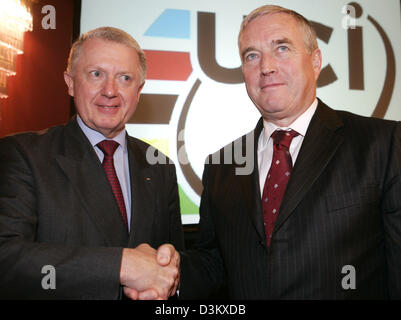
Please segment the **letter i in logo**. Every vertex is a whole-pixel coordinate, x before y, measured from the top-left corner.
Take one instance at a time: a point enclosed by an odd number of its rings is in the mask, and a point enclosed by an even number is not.
[[[347,26],[348,40],[349,80],[349,90],[364,90],[364,66],[363,57],[364,59],[363,50],[363,33],[362,27],[356,25],[356,18],[360,18],[363,12],[362,8],[357,2],[353,2],[346,6],[346,7],[350,9],[351,14],[352,26]]]

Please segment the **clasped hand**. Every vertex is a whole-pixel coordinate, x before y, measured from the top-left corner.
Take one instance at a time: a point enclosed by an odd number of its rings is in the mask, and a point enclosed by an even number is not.
[[[123,249],[122,261],[120,275],[120,282],[123,287],[124,292],[127,297],[136,300],[149,300],[153,299],[164,300],[175,294],[179,283],[180,276],[179,272],[180,260],[180,255],[171,244],[165,244],[159,247],[157,251],[147,244],[142,244],[135,248],[127,248]]]

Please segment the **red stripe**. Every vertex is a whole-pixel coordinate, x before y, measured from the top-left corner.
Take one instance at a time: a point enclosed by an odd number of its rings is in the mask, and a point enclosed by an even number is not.
[[[190,56],[188,52],[155,51],[153,50],[144,50],[147,61],[147,79],[154,80],[167,80],[186,81],[192,72],[192,68],[190,60]]]

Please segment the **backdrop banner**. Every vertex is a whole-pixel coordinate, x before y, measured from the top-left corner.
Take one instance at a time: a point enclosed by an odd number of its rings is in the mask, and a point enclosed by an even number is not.
[[[243,81],[237,43],[239,28],[243,17],[256,8],[267,3],[259,0],[201,0],[157,0],[143,1],[121,0],[82,0],[81,21],[81,33],[100,26],[112,26],[120,28],[131,34],[145,51],[148,67],[146,83],[136,112],[127,126],[128,133],[153,145],[169,156],[176,163],[183,223],[197,223],[202,186],[201,181],[204,163],[207,156],[239,137],[253,129],[260,116],[247,95]],[[401,28],[400,0],[362,0],[351,2],[341,0],[319,1],[280,0],[268,2],[295,10],[311,21],[316,31],[323,58],[322,72],[318,82],[317,96],[329,105],[361,115],[396,120],[401,120],[401,91],[395,89],[400,88]]]

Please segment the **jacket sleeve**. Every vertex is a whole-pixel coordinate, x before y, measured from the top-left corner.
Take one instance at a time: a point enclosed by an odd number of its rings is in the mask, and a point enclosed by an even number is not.
[[[203,299],[216,297],[220,298],[225,286],[225,274],[222,260],[219,250],[211,212],[210,204],[208,183],[209,175],[209,166],[205,165],[203,176],[203,188],[200,207],[199,238],[193,249],[181,253],[181,271],[180,294],[180,299]]]
[[[401,123],[399,122],[395,127],[391,140],[390,154],[386,166],[386,173],[384,181],[382,200],[382,208],[385,237],[385,249],[387,261],[388,275],[388,285],[390,298],[395,299],[401,299],[401,212]]]
[[[32,169],[33,162],[15,137],[0,139],[0,299],[114,299],[118,298],[120,293],[119,282],[119,274],[121,262],[122,248],[102,247],[85,247],[41,242],[37,240],[37,228],[46,229],[37,208],[37,195],[43,186],[37,186]]]
[[[174,164],[171,164],[169,169],[169,188],[168,192],[169,196],[168,200],[169,220],[169,229],[170,241],[178,251],[180,250],[184,250],[184,238],[181,217],[180,204],[177,181],[176,172]]]

